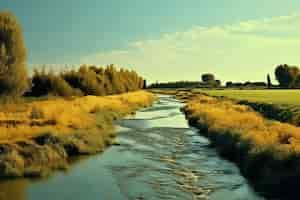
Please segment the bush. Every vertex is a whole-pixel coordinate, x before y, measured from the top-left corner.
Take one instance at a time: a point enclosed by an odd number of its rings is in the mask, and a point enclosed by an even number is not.
[[[32,96],[42,96],[50,94],[55,95],[67,97],[68,96],[78,96],[82,95],[81,91],[77,89],[72,88],[62,77],[51,72],[47,73],[43,70],[40,72],[36,70],[35,71],[32,80],[32,86],[30,94]]]

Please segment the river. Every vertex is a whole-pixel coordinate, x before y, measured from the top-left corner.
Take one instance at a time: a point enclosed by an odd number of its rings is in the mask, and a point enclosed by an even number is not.
[[[264,198],[255,193],[249,185],[246,179],[242,177],[237,167],[232,163],[220,158],[216,151],[209,146],[210,142],[204,137],[200,136],[196,129],[189,127],[185,118],[179,109],[183,104],[168,96],[161,96],[159,100],[151,107],[142,110],[131,116],[117,122],[118,130],[117,144],[111,147],[101,154],[81,159],[73,164],[69,170],[56,172],[47,179],[39,180],[33,180],[23,179],[0,182],[0,200],[103,200],[156,200],[160,199],[171,200],[203,200],[207,199],[214,200],[263,200]]]

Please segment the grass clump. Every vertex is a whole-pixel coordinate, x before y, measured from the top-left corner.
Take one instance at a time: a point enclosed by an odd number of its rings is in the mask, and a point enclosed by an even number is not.
[[[32,107],[32,108],[30,116],[31,119],[43,119],[45,116],[43,110],[40,109],[36,107]]]

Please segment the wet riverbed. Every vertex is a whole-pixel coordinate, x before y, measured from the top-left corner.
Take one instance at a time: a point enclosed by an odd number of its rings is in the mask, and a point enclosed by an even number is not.
[[[69,200],[154,200],[158,199],[199,200],[205,199],[218,200],[260,200],[264,199],[253,191],[234,164],[220,158],[214,149],[209,147],[209,141],[198,134],[196,130],[188,126],[183,114],[178,109],[183,105],[170,97],[164,96],[152,107],[142,110],[135,115],[118,122],[118,145],[113,146],[102,154],[85,158],[77,162],[66,172],[58,172],[45,180],[20,180],[0,182],[0,200]]]

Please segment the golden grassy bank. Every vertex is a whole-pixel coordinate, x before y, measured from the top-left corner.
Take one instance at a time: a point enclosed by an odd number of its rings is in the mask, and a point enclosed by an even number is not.
[[[113,121],[126,115],[132,113],[139,108],[149,106],[155,98],[153,94],[143,91],[139,91],[125,94],[103,97],[89,96],[71,99],[64,99],[60,98],[51,100],[35,101],[27,103],[11,104],[5,104],[1,105],[0,118],[0,177],[40,176],[52,169],[65,167],[69,156],[84,154],[90,154],[102,151],[107,145],[111,144],[115,135],[113,128]]]
[[[218,150],[220,154],[234,161],[239,165],[242,172],[247,177],[263,192],[282,195],[293,198],[297,193],[297,189],[300,182],[300,128],[289,124],[268,120],[264,118],[258,113],[254,111],[248,106],[235,104],[232,100],[223,100],[203,95],[183,95],[177,94],[180,97],[184,96],[189,98],[187,105],[182,109],[185,113],[191,125],[198,127],[200,129],[200,133],[204,134],[211,139],[212,143]]]
[[[300,108],[299,103],[300,91],[297,89],[278,89],[266,90],[268,89],[260,90],[255,90],[247,89],[243,90],[235,89],[236,90],[230,89],[215,90],[213,89],[194,89],[193,92],[201,92],[213,96],[223,98],[230,98],[234,100],[240,104],[247,105],[251,107],[258,112],[262,113],[266,118],[277,120],[282,122],[286,122],[300,127]]]

